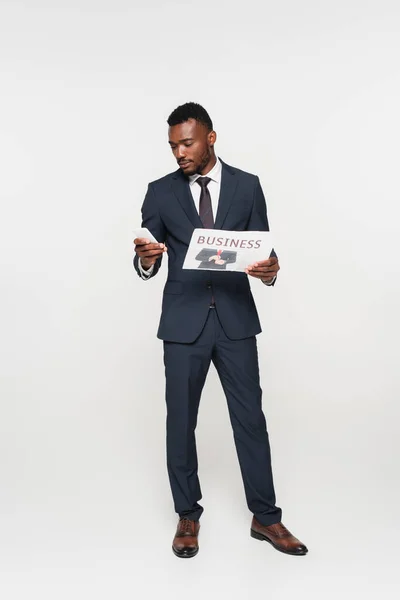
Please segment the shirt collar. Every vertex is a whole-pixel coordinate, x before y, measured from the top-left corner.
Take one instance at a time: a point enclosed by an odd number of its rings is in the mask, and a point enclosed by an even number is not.
[[[218,157],[217,158],[216,162],[213,168],[207,173],[203,175],[201,175],[197,173],[188,177],[189,179],[189,184],[192,185],[199,177],[206,176],[210,178],[213,181],[220,184],[221,178],[222,165]]]

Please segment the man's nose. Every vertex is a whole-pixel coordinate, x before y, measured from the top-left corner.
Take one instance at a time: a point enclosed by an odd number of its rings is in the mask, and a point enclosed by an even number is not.
[[[178,146],[178,157],[181,158],[185,158],[186,155],[185,148],[184,146],[180,146],[179,148]]]

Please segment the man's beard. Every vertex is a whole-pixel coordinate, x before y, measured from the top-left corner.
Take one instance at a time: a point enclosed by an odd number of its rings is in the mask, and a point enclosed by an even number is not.
[[[201,158],[200,164],[197,167],[193,165],[190,171],[184,171],[181,167],[181,172],[184,176],[188,177],[192,176],[196,174],[201,174],[200,172],[205,168],[210,159],[212,155],[212,153],[211,148],[208,148],[204,153]]]
[[[203,170],[209,161],[211,157],[211,149],[207,149],[202,158],[202,160],[199,166],[196,170],[196,173],[201,174],[200,172]]]

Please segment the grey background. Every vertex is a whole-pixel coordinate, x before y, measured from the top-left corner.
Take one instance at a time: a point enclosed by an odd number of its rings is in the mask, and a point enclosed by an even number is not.
[[[398,177],[400,118],[399,35],[400,9],[397,1],[211,1],[0,1],[0,191],[1,195],[0,248],[1,413],[0,418],[0,590],[4,599],[169,598],[190,594],[190,598],[363,598],[381,593],[387,598],[398,597],[399,471],[398,399],[399,277]],[[226,162],[259,175],[268,201],[270,221],[282,268],[274,290],[252,282],[264,330],[258,338],[265,411],[271,438],[276,488],[285,524],[311,548],[307,558],[287,557],[249,538],[250,515],[246,507],[225,401],[214,370],[210,374],[200,407],[198,442],[204,507],[199,555],[191,561],[178,561],[169,550],[176,524],[165,467],[162,344],[155,338],[166,266],[153,281],[142,283],[132,270],[132,229],[140,225],[140,208],[148,182],[176,168],[167,145],[166,117],[175,106],[192,99],[208,108],[218,133],[217,152]]]

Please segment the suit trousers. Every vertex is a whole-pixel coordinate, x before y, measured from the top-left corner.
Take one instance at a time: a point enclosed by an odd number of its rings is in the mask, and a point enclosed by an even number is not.
[[[269,439],[261,403],[262,391],[260,387],[256,337],[234,340],[227,338],[218,318],[217,308],[210,308],[206,322],[202,332],[195,342],[187,344],[164,341],[164,358],[166,382],[167,428],[167,467],[175,509],[179,515],[198,521],[204,509],[198,502],[202,497],[199,479],[195,434],[200,398],[211,361],[215,366],[225,394],[244,486],[248,508],[261,524],[268,526],[281,521],[281,509],[276,506],[272,472]]]

